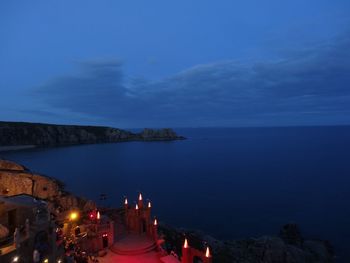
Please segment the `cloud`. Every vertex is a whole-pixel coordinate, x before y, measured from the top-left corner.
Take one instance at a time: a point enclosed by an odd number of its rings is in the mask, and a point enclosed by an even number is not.
[[[123,64],[118,61],[86,61],[79,64],[81,70],[79,74],[59,77],[36,89],[35,94],[51,109],[66,111],[87,116],[93,119],[97,118],[110,125],[141,126],[234,126],[259,125],[336,124],[350,123],[350,57],[350,33],[315,47],[297,51],[285,58],[275,61],[247,63],[229,60],[205,65],[198,65],[167,78],[155,81],[143,79],[126,79],[123,73]]]

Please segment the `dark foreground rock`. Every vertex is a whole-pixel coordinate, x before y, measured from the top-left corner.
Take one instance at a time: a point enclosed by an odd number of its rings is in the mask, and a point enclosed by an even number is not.
[[[334,254],[333,249],[328,241],[316,240],[303,240],[303,244],[290,244],[291,239],[285,240],[281,237],[265,236],[263,237],[229,241],[221,241],[214,238],[195,231],[188,231],[181,229],[176,229],[169,226],[161,225],[161,230],[165,240],[168,245],[166,249],[175,251],[180,256],[185,232],[190,245],[198,249],[205,250],[205,240],[212,250],[214,263],[334,263]],[[294,236],[299,243],[301,236],[295,236],[293,232],[298,226],[289,224],[281,228],[285,235],[285,229],[292,229],[292,233],[286,233],[289,237]]]
[[[148,141],[175,140],[184,139],[184,137],[177,135],[172,129],[160,129],[156,130],[152,129],[145,129],[139,133],[135,133],[120,129],[108,127],[92,126],[60,125],[31,123],[13,122],[0,122],[0,146],[24,146],[28,145],[37,146],[56,146],[80,144],[107,143],[129,141]]]

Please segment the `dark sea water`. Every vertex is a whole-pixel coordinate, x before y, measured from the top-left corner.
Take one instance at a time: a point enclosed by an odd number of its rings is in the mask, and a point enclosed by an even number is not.
[[[21,163],[38,172],[61,179],[66,183],[68,189],[80,195],[97,200],[100,193],[106,193],[108,198],[105,202],[109,205],[122,205],[123,196],[127,194],[130,202],[136,200],[138,191],[142,191],[145,198],[150,198],[153,202],[154,211],[160,220],[178,226],[202,230],[218,238],[225,239],[253,237],[278,234],[281,225],[291,222],[299,224],[305,237],[327,239],[331,241],[339,255],[339,262],[350,262],[349,250],[350,246],[350,127],[300,127],[296,128],[234,128],[178,129],[178,133],[187,137],[185,141],[161,142],[135,142],[78,146],[30,150],[0,154],[4,157]]]

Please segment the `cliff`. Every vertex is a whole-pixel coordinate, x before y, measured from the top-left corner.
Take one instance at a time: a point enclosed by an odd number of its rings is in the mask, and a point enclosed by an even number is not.
[[[32,172],[24,166],[7,160],[0,160],[0,196],[11,196],[25,194],[48,201],[51,211],[58,209],[62,211],[65,211],[75,207],[87,211],[95,207],[94,203],[69,193],[64,190],[64,184],[58,180],[53,178]]]
[[[184,137],[177,135],[172,129],[161,129],[157,130],[149,129],[144,129],[141,133],[136,133],[116,128],[97,126],[58,125],[50,124],[15,122],[0,122],[0,146],[8,147],[4,149],[11,149],[12,146],[55,146],[81,144],[105,143],[129,141],[148,141],[173,140],[184,139]]]
[[[171,249],[180,256],[185,234],[191,246],[204,251],[204,239],[211,248],[213,257],[213,263],[335,263],[334,250],[328,241],[309,239],[304,239],[301,235],[296,224],[288,224],[282,227],[279,236],[267,236],[256,238],[240,239],[242,240],[221,241],[197,231],[190,231],[182,229],[178,229],[161,224],[160,229],[168,247],[168,253]]]

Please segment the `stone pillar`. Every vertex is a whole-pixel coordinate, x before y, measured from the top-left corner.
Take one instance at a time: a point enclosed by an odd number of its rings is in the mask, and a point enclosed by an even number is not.
[[[141,193],[139,193],[138,200],[138,206],[141,211],[143,208],[143,198]]]
[[[153,224],[153,232],[152,230],[153,234],[153,237],[156,243],[158,240],[158,222],[156,218],[155,217]]]
[[[191,248],[189,247],[187,239],[185,238],[184,244],[182,248],[182,254],[181,263],[191,263],[193,262],[190,262],[191,258]]]

